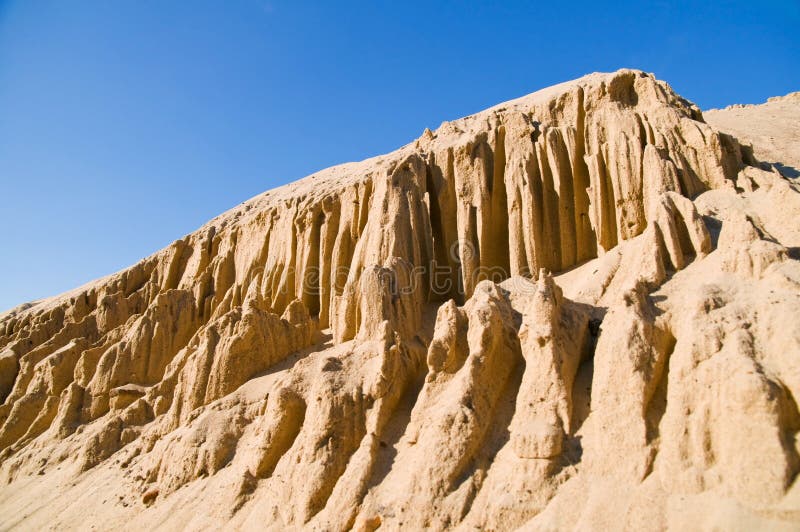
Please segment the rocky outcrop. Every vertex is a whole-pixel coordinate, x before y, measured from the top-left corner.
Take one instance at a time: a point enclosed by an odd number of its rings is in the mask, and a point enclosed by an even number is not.
[[[129,269],[58,297],[15,309],[0,318],[0,509],[25,504],[26,517],[0,519],[4,527],[58,525],[344,529],[476,527],[480,529],[720,526],[797,526],[800,504],[797,490],[800,375],[794,354],[800,353],[798,237],[786,213],[800,213],[798,186],[753,158],[735,139],[705,124],[701,111],[649,74],[627,70],[581,78],[449,123],[386,156],[335,167],[252,199]],[[67,498],[96,485],[111,510],[83,515],[74,508],[101,504],[91,500],[63,506]]]

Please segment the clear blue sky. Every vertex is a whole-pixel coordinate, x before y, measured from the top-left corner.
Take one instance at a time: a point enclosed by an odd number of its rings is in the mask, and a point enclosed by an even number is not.
[[[128,0],[0,1],[0,309],[61,292],[134,263],[247,198],[330,165],[387,152],[417,137],[423,130],[540,88],[591,72],[633,67],[653,72],[704,109],[740,102],[761,102],[769,96],[800,89],[800,2],[595,2],[477,2],[335,2],[308,4],[279,0],[204,1]]]

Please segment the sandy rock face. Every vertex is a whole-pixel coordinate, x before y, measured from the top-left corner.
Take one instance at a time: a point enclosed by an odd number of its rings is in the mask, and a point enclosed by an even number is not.
[[[378,529],[743,528],[796,528],[800,523],[798,409],[795,399],[800,391],[800,191],[783,166],[759,162],[742,134],[735,138],[704,123],[701,111],[647,73],[627,70],[586,76],[448,123],[387,156],[335,167],[258,196],[131,268],[58,297],[20,307],[0,316],[0,522],[3,528],[79,527],[370,530]]]

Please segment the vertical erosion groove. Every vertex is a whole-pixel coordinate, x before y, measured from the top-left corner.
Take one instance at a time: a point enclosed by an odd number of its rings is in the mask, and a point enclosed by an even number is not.
[[[544,236],[543,237],[545,216],[544,205],[544,195],[543,184],[536,144],[534,144],[531,151],[531,155],[526,164],[527,181],[530,192],[530,212],[528,216],[530,227],[527,233],[528,239],[526,243],[527,261],[532,274],[538,273],[539,269],[545,267]]]
[[[367,223],[370,207],[372,200],[372,187],[373,185],[372,180],[367,180],[360,190],[359,199],[359,204],[360,210],[358,214],[358,222],[354,227],[355,231],[355,241],[359,238],[363,231]]]
[[[458,203],[456,193],[455,164],[455,155],[452,148],[448,148],[446,158],[446,169],[445,178],[447,195],[443,204],[448,215],[445,221],[447,248],[447,266],[450,272],[450,286],[458,303],[463,303],[463,288],[461,263],[457,256],[459,252],[457,248],[458,236]]]
[[[494,260],[494,254],[496,246],[494,228],[492,224],[492,204],[494,185],[494,155],[487,139],[487,134],[480,135],[471,155],[473,162],[473,169],[478,172],[477,178],[480,186],[475,195],[475,214],[478,249],[478,258],[475,262],[476,271],[473,276],[473,288],[478,282],[487,278],[491,266]]]
[[[544,142],[538,144],[538,158],[542,180],[542,262],[540,267],[553,271],[561,270],[561,245],[559,201],[558,194],[554,187],[553,175],[548,160],[548,150]]]
[[[327,198],[323,202],[324,220],[321,230],[321,240],[319,250],[319,261],[320,267],[318,276],[320,309],[319,318],[319,326],[322,330],[330,325],[330,306],[333,289],[332,270],[335,266],[334,256],[335,244],[339,227],[340,209],[331,198]]]
[[[511,275],[519,275],[529,277],[531,271],[528,265],[526,250],[526,243],[523,218],[527,212],[522,199],[520,186],[516,186],[508,192],[514,196],[509,207],[509,255],[510,271]]]
[[[460,256],[462,265],[464,292],[466,297],[470,297],[478,281],[480,258],[480,252],[478,234],[478,208],[474,206],[469,206],[465,235],[465,239],[460,242]]]
[[[603,152],[607,153],[607,148],[598,154],[597,159],[599,168],[600,186],[602,188],[601,219],[601,224],[604,230],[606,237],[606,244],[605,249],[608,250],[614,247],[618,244],[617,209],[613,180],[606,163],[609,158],[603,156]]]
[[[495,132],[496,141],[493,156],[493,163],[491,179],[493,184],[490,193],[490,223],[489,240],[486,247],[487,253],[483,256],[481,265],[489,271],[487,277],[496,282],[500,282],[509,276],[510,271],[509,250],[511,243],[509,239],[509,219],[505,178],[506,162],[505,136],[506,132],[504,126],[499,126]]]
[[[571,164],[573,173],[574,207],[576,233],[576,261],[580,263],[596,256],[597,252],[596,235],[592,228],[589,211],[590,207],[590,201],[588,191],[591,185],[589,171],[585,158],[586,151],[584,94],[583,89],[579,88],[576,93],[577,97],[576,108],[576,124],[570,144]]]
[[[440,271],[445,273],[449,271],[450,263],[448,252],[448,241],[446,237],[440,200],[447,198],[440,189],[447,184],[442,175],[441,170],[436,164],[435,156],[432,156],[432,162],[428,166],[426,172],[426,187],[428,194],[429,218],[431,227],[433,244],[434,271],[430,274],[431,290],[430,301],[443,301],[451,297],[452,290],[448,290],[439,275]]]
[[[310,234],[305,250],[308,258],[302,270],[302,285],[300,288],[301,298],[311,316],[319,316],[321,306],[320,301],[322,290],[322,277],[320,269],[321,230],[325,220],[325,215],[322,211],[317,214],[312,214],[312,226],[309,228]]]
[[[554,186],[554,191],[558,199],[557,203],[558,221],[558,231],[560,243],[560,259],[557,263],[557,270],[563,269],[574,264],[576,260],[575,221],[573,182],[573,176],[569,158],[562,131],[556,128],[551,128],[548,132],[546,139]]]

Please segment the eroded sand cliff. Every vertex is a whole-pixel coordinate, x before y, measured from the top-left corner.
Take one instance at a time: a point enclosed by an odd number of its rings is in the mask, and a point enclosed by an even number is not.
[[[123,272],[0,316],[0,524],[4,528],[97,528],[398,529],[740,528],[800,526],[800,490],[797,486],[800,374],[800,194],[796,183],[760,161],[740,130],[722,133],[704,122],[700,110],[650,75],[626,69],[612,74],[593,74],[446,124],[391,154],[331,168],[254,198]]]

